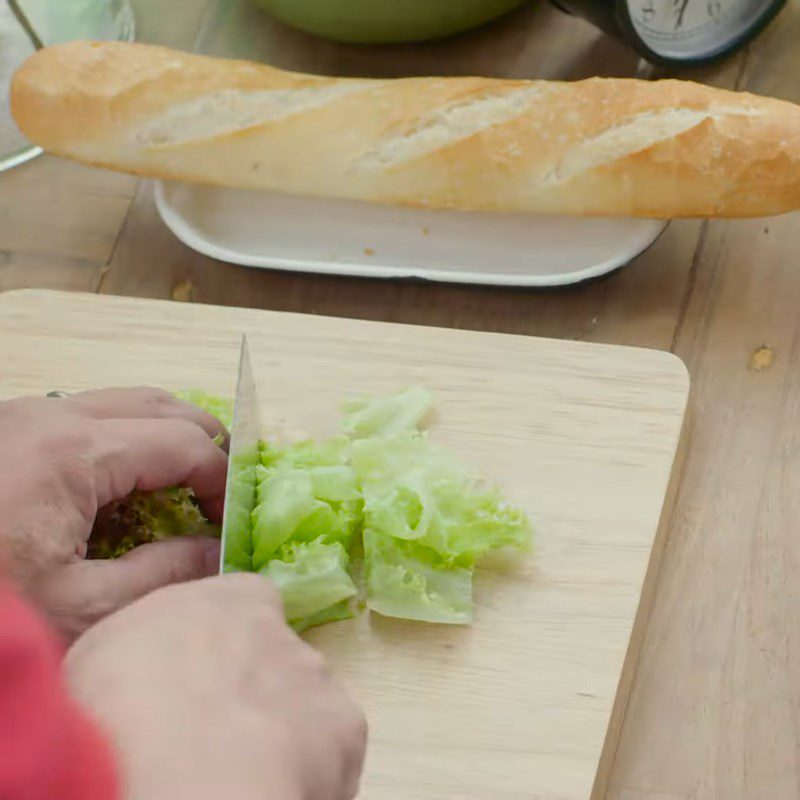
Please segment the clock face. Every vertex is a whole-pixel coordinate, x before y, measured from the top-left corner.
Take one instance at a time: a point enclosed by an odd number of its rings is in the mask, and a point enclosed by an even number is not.
[[[628,11],[634,30],[645,45],[657,55],[666,58],[696,58],[710,55],[742,37],[749,29],[760,21],[767,11],[776,5],[776,0],[627,0]]]

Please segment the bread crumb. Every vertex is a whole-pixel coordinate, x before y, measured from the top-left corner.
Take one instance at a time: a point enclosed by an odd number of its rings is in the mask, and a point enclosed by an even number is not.
[[[174,301],[183,302],[193,302],[194,288],[192,281],[188,279],[185,280],[175,283],[171,291],[171,296]]]
[[[371,256],[375,255],[375,250],[372,248],[368,248],[368,247],[363,250],[365,256]]]
[[[752,353],[749,362],[749,368],[754,371],[762,371],[771,367],[774,361],[774,351],[766,345],[762,345]]]
[[[430,229],[426,227],[422,228],[422,234],[427,236],[428,235],[430,234]]]

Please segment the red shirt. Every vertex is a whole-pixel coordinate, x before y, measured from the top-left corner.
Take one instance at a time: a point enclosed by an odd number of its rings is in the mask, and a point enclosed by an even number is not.
[[[6,586],[0,586],[0,800],[116,800],[119,796],[111,748],[92,721],[81,712],[65,691],[60,675],[61,646],[42,621]]]

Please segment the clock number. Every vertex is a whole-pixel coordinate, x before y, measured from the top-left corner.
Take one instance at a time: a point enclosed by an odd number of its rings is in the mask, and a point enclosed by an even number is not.
[[[673,4],[676,12],[675,19],[675,30],[677,31],[682,27],[686,10],[690,0],[674,0]]]

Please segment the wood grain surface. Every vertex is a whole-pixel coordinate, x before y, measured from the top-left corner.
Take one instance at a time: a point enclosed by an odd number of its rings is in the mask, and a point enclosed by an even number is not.
[[[310,638],[329,657],[366,709],[371,731],[370,752],[362,796],[371,800],[553,800],[581,800],[591,794],[605,742],[606,762],[612,759],[641,639],[628,648],[682,426],[689,384],[684,365],[671,354],[632,348],[275,313],[89,295],[16,291],[0,296],[0,361],[4,366],[3,396],[124,384],[162,385],[173,389],[197,387],[232,395],[240,333],[248,334],[265,417],[319,437],[334,435],[339,405],[350,395],[391,392],[413,383],[430,387],[437,395],[437,416],[431,435],[500,486],[530,514],[536,528],[534,554],[479,571],[476,581],[476,618],[473,627],[421,625],[369,615],[314,631]],[[663,536],[655,549],[650,581],[656,580]],[[602,796],[610,764],[604,762],[595,796]],[[637,631],[643,631],[650,604],[644,604]],[[616,713],[606,740],[616,696]]]
[[[800,797],[800,775],[797,728],[800,715],[800,600],[797,540],[800,488],[798,374],[800,343],[800,215],[752,222],[673,223],[657,245],[625,269],[591,284],[554,291],[515,291],[328,278],[264,272],[220,264],[192,253],[173,239],[154,213],[149,185],[43,158],[0,178],[0,289],[46,286],[333,315],[646,346],[676,351],[687,363],[693,380],[691,443],[670,524],[668,546],[608,793],[613,800],[778,800]],[[661,76],[662,72],[644,66],[626,49],[539,2],[481,31],[431,48],[353,49],[328,45],[264,24],[282,67],[298,66],[309,58],[321,71],[410,73],[442,60],[450,71],[541,77],[581,77],[592,74]],[[800,102],[800,4],[791,1],[773,26],[743,52],[719,66],[679,74],[728,88],[746,89]],[[182,0],[173,16],[153,11],[157,0],[136,0],[143,39],[189,46],[209,0]]]

